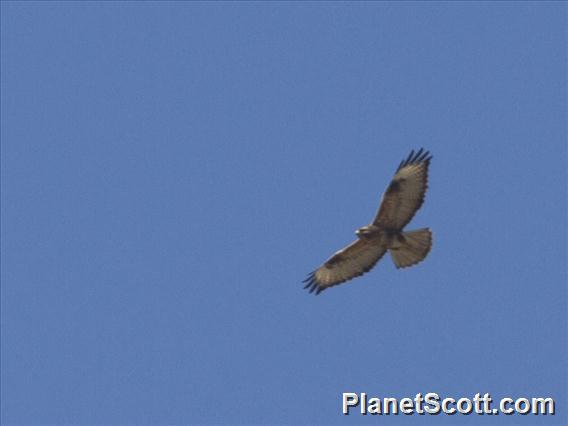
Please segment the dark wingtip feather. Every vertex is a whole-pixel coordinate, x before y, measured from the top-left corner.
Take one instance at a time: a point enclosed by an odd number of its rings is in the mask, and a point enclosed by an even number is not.
[[[429,151],[424,149],[425,148],[421,148],[416,152],[412,150],[407,158],[401,162],[397,170],[397,171],[408,165],[413,164],[419,163],[425,161],[429,161],[433,158]]]
[[[314,272],[312,272],[307,275],[307,277],[301,282],[305,283],[309,281],[313,278],[314,274]]]
[[[313,288],[318,285],[315,282],[311,282],[305,286],[304,289],[307,289],[311,291],[309,292],[313,291]]]
[[[312,286],[315,280],[314,276],[311,274],[310,274],[307,279],[306,279],[302,282],[307,284],[303,287],[305,288],[309,288],[308,287]]]
[[[416,161],[421,161],[430,153],[422,148],[420,150],[421,155],[417,156]]]
[[[416,153],[414,157],[414,161],[416,161],[422,154],[424,150],[425,149],[421,148]]]
[[[315,290],[318,295],[324,288],[320,286],[319,285],[316,279],[315,275],[315,271],[314,271],[310,273],[309,273],[306,279],[305,278],[302,282],[307,284],[304,287],[304,289],[308,289],[309,293],[313,293]]]

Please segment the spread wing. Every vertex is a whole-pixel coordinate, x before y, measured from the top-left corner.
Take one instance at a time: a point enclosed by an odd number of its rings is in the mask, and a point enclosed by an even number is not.
[[[428,169],[430,161],[432,157],[428,151],[421,149],[417,152],[411,151],[410,155],[404,160],[400,164],[392,180],[383,196],[379,210],[373,222],[376,225],[395,230],[400,230],[408,224],[423,203],[428,184]]]
[[[308,288],[311,294],[315,289],[317,294],[330,287],[344,282],[370,271],[385,253],[387,249],[385,240],[381,235],[371,238],[359,239],[336,253],[327,260],[321,267],[309,274],[304,281],[306,284],[304,288]]]

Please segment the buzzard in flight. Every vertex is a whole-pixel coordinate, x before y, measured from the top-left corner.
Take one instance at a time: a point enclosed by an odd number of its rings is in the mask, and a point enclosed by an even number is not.
[[[429,228],[403,232],[403,228],[408,224],[423,203],[428,183],[428,169],[432,156],[421,148],[418,152],[411,151],[410,155],[400,163],[391,182],[383,195],[379,209],[372,223],[357,230],[358,239],[333,255],[320,267],[308,275],[304,281],[306,289],[317,294],[328,288],[369,272],[389,249],[396,268],[402,268],[412,266],[423,260],[429,252],[432,244],[432,234]]]

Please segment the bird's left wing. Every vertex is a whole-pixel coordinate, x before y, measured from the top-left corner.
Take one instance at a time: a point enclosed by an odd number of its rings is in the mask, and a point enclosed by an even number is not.
[[[432,157],[429,152],[421,149],[417,152],[412,151],[405,161],[404,159],[400,164],[392,180],[384,194],[377,214],[372,224],[396,230],[401,230],[412,218],[423,203],[428,184],[428,168]]]
[[[336,253],[327,260],[321,267],[309,274],[304,281],[306,284],[304,288],[309,289],[310,293],[314,291],[318,294],[322,291],[332,286],[337,285],[368,272],[381,258],[385,253],[387,249],[385,239],[381,236],[368,239],[359,239]]]

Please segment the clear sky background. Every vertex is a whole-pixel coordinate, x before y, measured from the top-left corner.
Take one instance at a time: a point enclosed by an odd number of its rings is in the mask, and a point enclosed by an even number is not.
[[[2,424],[90,424],[291,423],[565,424],[567,417],[567,250],[566,3],[156,3],[2,2],[1,8],[2,394]],[[433,153],[426,203],[407,229],[432,227],[435,244],[426,261],[410,269],[397,271],[387,255],[370,274],[314,297],[302,289],[301,280],[330,255],[354,239],[354,230],[372,220],[382,193],[401,159],[420,146]],[[552,396],[557,400],[557,416],[404,416],[383,418],[341,415],[341,394],[348,391],[400,398],[428,392],[458,398],[488,392],[495,398]]]

